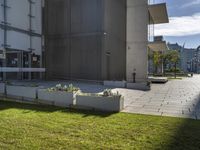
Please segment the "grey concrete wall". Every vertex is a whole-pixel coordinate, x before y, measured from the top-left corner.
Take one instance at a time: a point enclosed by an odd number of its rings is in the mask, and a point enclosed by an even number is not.
[[[103,66],[103,70],[105,74],[104,73],[103,79],[107,80],[125,80],[126,78],[126,0],[105,0],[104,25],[104,30],[106,34],[105,37],[105,43],[103,51],[103,62],[102,60]],[[109,61],[107,55],[105,54],[109,52],[110,54],[109,59]]]
[[[69,0],[53,0],[49,1],[45,1],[45,23],[44,27],[45,31],[45,48],[46,58],[47,78],[61,78],[61,79],[69,76],[70,74],[70,47],[69,49],[70,43],[69,39],[70,29],[70,5]]]
[[[102,25],[103,27],[102,16],[103,9],[102,2],[104,1],[94,0],[71,0],[71,77],[76,79],[99,80],[101,79],[101,56],[102,48],[101,50],[102,38],[103,34],[102,33]]]
[[[47,69],[47,77],[49,78],[53,78],[64,79],[70,76],[70,60],[69,39],[64,39],[60,38],[56,39],[57,38],[51,38],[53,39],[48,39],[48,46],[45,48],[49,49],[47,51],[46,65]]]
[[[134,69],[136,69],[136,80],[137,82],[141,82],[146,81],[147,77],[148,63],[147,47],[148,41],[147,36],[148,38],[148,5],[147,0],[127,0],[127,60],[126,69],[127,81],[131,82],[132,80],[133,82],[132,72],[133,74]]]
[[[46,25],[47,29],[46,34],[47,39],[46,42],[46,51],[47,59],[46,57],[47,74],[47,78],[74,79],[82,79],[99,80],[101,77],[101,56],[102,32],[102,4],[101,6],[102,1],[96,0],[57,0],[46,1],[46,7],[45,9],[47,21]]]
[[[74,79],[105,80],[107,79],[120,80],[125,79],[126,50],[126,0],[52,0],[50,1],[46,1],[45,13],[46,13],[45,17],[46,37],[46,54],[47,78]],[[110,52],[110,59],[108,63],[106,52]]]
[[[48,22],[47,25],[47,42],[46,46],[47,56],[47,73],[50,78],[70,78],[96,80],[120,80],[127,79],[128,81],[132,81],[132,74],[134,69],[136,69],[136,81],[146,81],[147,77],[148,62],[147,49],[147,45],[148,7],[147,0],[88,0],[50,0],[52,1],[47,1],[46,10]]]

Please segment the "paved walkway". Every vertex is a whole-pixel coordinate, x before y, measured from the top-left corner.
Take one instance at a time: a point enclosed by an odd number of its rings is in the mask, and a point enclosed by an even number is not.
[[[187,118],[200,119],[200,75],[196,75],[192,78],[185,78],[182,80],[172,80],[165,84],[152,84],[152,90],[147,92],[127,89],[122,89],[118,88],[112,90],[118,91],[124,96],[125,100],[125,107],[124,112],[142,114],[154,115],[165,116],[182,117]],[[36,81],[36,83],[45,87],[49,87],[54,86],[59,83],[68,84],[72,83],[76,86],[80,87],[83,92],[87,92],[98,93],[103,91],[104,89],[109,88],[99,84],[93,84],[78,82],[68,82],[50,81],[46,82],[46,81],[42,82]],[[20,84],[22,82],[16,81]],[[31,84],[28,81],[27,84]]]
[[[167,116],[180,117],[187,118],[200,119],[200,75],[197,75],[192,78],[185,78],[182,80],[172,80],[165,84],[153,84],[152,86],[152,90],[147,92],[133,90],[121,89],[114,89],[116,90],[122,93],[122,94],[125,98],[125,105],[126,107],[124,111],[125,112],[141,114],[157,115],[162,116]]]

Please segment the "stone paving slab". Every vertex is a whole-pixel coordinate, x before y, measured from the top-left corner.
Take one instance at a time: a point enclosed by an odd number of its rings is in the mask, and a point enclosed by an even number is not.
[[[71,84],[71,83],[75,86],[79,87],[83,92],[90,93],[99,93],[108,88],[111,88],[114,92],[118,91],[124,96],[125,102],[125,109],[122,111],[124,112],[140,114],[144,114],[164,116],[180,117],[196,119],[200,119],[200,75],[194,75],[194,78],[185,78],[181,80],[171,80],[165,84],[153,84],[151,91],[142,91],[129,89],[109,87],[94,83],[94,84],[85,83],[79,82],[74,82],[68,81],[64,82],[56,81],[41,81],[31,82],[42,86],[46,88],[54,86],[59,83],[66,84]],[[16,81],[20,84],[26,85],[26,82],[22,82]],[[31,84],[29,81],[27,84]]]
[[[124,112],[143,114],[155,115],[164,116],[178,117],[185,118],[200,119],[200,75],[196,75],[192,78],[185,78],[181,80],[170,80],[168,83],[164,84],[153,84],[152,87],[151,91],[143,92],[145,91],[138,91],[133,90],[131,91],[135,91],[131,93],[130,89],[127,93],[126,90],[121,91],[119,90],[124,96],[126,102],[126,96],[128,92],[128,100],[130,104],[125,108]],[[137,96],[134,95],[136,94]]]
[[[153,106],[160,107],[164,105],[161,103],[147,103],[149,104],[145,104],[145,108],[146,106],[153,107]]]

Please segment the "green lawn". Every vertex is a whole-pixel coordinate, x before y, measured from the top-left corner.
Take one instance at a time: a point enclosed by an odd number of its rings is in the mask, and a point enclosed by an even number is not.
[[[18,150],[27,149],[29,150],[34,149],[50,149],[54,150],[63,149],[106,149],[104,150],[113,149],[139,149],[143,150],[154,149],[170,150],[174,149],[179,150],[200,149],[200,121],[185,119],[181,119],[166,117],[162,117],[139,115],[121,113],[115,114],[109,114],[85,111],[68,110],[52,107],[31,105],[0,101],[0,149],[8,150],[9,149],[20,149]]]

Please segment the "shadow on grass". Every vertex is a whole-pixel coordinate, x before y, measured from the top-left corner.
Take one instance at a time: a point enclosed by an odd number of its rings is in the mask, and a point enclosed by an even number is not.
[[[20,109],[25,111],[22,113],[29,113],[30,111],[35,112],[42,112],[51,113],[55,112],[70,113],[79,114],[83,115],[83,117],[95,116],[102,117],[108,117],[116,113],[112,112],[105,112],[94,110],[81,110],[73,108],[64,108],[53,106],[48,105],[30,104],[26,104],[18,102],[5,101],[1,100],[0,101],[0,112],[1,110],[14,109]]]
[[[180,124],[175,132],[174,136],[169,139],[168,145],[164,147],[164,149],[171,150],[199,150],[200,148],[200,121],[197,120],[187,119],[185,121],[180,123]]]
[[[170,150],[200,150],[200,111],[200,103],[199,94],[196,100],[196,103],[193,104],[190,109],[190,113],[188,114],[188,118],[194,118],[192,119],[180,119],[180,120],[177,125],[176,131],[174,131],[174,135],[169,140],[169,145],[167,145],[165,149]],[[197,119],[199,120],[196,120]]]

